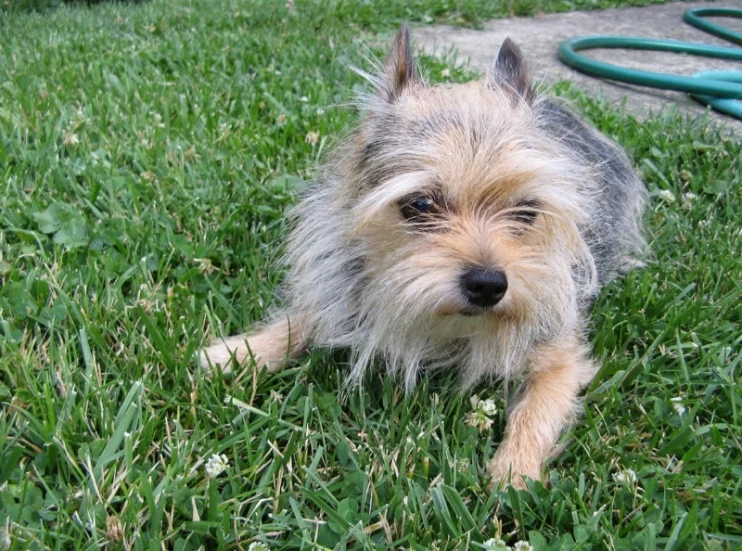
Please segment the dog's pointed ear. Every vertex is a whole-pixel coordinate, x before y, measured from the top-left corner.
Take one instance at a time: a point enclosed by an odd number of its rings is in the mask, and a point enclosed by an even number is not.
[[[536,96],[528,73],[527,64],[523,55],[520,49],[510,38],[506,38],[501,47],[492,69],[487,78],[488,85],[492,88],[503,88],[513,92],[525,100],[530,104]]]
[[[405,23],[400,29],[396,37],[393,45],[385,60],[379,93],[389,101],[394,101],[404,89],[412,85],[422,82],[415,62],[413,58],[410,46],[409,29]]]

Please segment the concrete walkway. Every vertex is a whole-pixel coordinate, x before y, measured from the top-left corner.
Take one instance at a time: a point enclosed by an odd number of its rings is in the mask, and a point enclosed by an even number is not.
[[[490,66],[501,43],[508,35],[524,50],[534,81],[550,84],[569,79],[578,87],[603,97],[611,103],[626,101],[626,109],[642,119],[672,104],[693,115],[704,114],[704,109],[684,94],[612,83],[586,76],[563,65],[557,58],[558,44],[566,39],[591,35],[641,36],[720,45],[730,47],[734,45],[700,31],[682,21],[682,12],[692,7],[710,6],[717,7],[740,7],[740,0],[732,0],[725,3],[710,2],[674,3],[647,7],[546,15],[490,21],[480,30],[463,29],[446,26],[424,27],[413,30],[414,43],[429,53],[442,56],[454,50],[461,61],[468,60],[471,66],[484,72]],[[680,54],[605,49],[582,52],[589,57],[622,66],[651,71],[687,75],[703,70],[718,69],[742,70],[742,63]],[[734,129],[735,133],[742,133],[742,122],[724,115],[712,114],[714,119]],[[729,28],[742,31],[742,19],[728,18],[708,18]]]

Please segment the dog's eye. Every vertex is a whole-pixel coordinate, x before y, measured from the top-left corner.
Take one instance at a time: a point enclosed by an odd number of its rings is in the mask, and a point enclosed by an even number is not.
[[[437,206],[434,200],[429,197],[421,195],[417,195],[415,196],[409,197],[400,201],[400,209],[403,216],[406,220],[411,220],[418,219],[427,215],[436,213],[438,210]]]
[[[538,216],[541,206],[538,201],[529,200],[521,203],[508,213],[508,218],[519,223],[526,225],[532,226]]]

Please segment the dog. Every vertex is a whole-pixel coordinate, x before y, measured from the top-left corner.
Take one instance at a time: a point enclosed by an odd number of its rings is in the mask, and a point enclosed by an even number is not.
[[[615,277],[638,265],[646,246],[640,226],[647,192],[622,149],[555,100],[536,92],[520,49],[508,38],[502,45],[491,69],[483,79],[461,84],[426,85],[413,58],[407,26],[402,27],[379,73],[367,76],[375,90],[362,98],[365,113],[358,127],[337,149],[293,214],[293,228],[287,245],[287,272],[280,309],[251,333],[217,340],[199,354],[205,368],[252,362],[272,373],[313,346],[351,350],[350,382],[361,381],[376,357],[383,360],[388,371],[410,391],[425,370],[456,370],[465,389],[484,380],[523,380],[510,406],[503,440],[487,467],[493,485],[524,487],[526,478],[538,480],[559,436],[579,411],[579,392],[592,380],[598,368],[589,351],[586,334],[589,313],[600,290]]]

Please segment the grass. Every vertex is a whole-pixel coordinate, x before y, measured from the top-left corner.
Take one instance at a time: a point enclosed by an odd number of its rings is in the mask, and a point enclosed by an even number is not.
[[[611,286],[596,305],[591,341],[604,369],[587,391],[585,415],[564,439],[565,451],[549,465],[550,486],[532,485],[527,492],[487,493],[483,467],[500,440],[505,421],[501,412],[483,433],[464,423],[472,405],[451,387],[452,378],[427,378],[410,397],[380,373],[366,381],[364,391],[341,392],[346,357],[317,351],[282,374],[205,379],[191,357],[207,336],[235,332],[262,318],[282,276],[273,263],[280,253],[285,213],[321,155],[358,115],[347,105],[359,81],[347,64],[363,64],[361,43],[370,43],[375,32],[390,33],[401,19],[453,21],[468,24],[513,10],[509,3],[419,1],[403,7],[355,1],[295,4],[173,0],[139,4],[68,7],[46,12],[0,16],[0,482],[0,549],[244,549],[257,541],[272,549],[483,549],[488,538],[530,542],[535,549],[737,549],[742,541],[742,391],[739,384],[742,341],[742,192],[739,142],[724,133],[669,113],[641,123],[566,86],[557,87],[595,123],[629,149],[653,193],[646,219],[654,256],[646,268]],[[423,58],[426,75],[436,81],[469,77],[450,63]],[[227,456],[227,472],[209,478],[204,467],[213,453]],[[554,11],[601,4],[534,1],[535,9]],[[481,387],[478,394],[502,405],[500,389]]]

